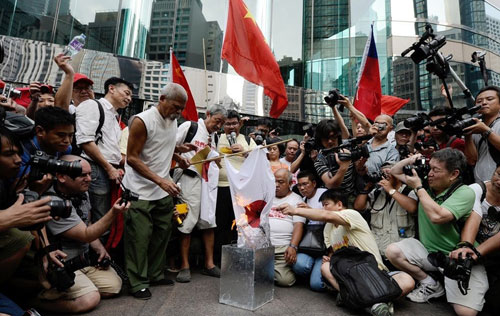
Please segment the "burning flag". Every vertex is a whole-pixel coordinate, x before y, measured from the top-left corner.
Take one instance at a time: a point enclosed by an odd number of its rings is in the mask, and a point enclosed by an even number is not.
[[[265,151],[256,147],[248,156],[239,171],[233,167],[229,161],[226,161],[227,175],[229,182],[236,222],[238,229],[238,247],[262,248],[270,245],[269,236],[269,221],[268,217],[275,194],[275,183]]]

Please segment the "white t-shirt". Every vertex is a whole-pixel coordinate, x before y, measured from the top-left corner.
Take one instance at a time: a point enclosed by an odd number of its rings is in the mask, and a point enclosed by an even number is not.
[[[317,188],[315,194],[312,198],[308,199],[305,196],[303,199],[311,208],[316,209],[321,209],[323,208],[322,204],[319,200],[319,199],[324,192],[328,190],[324,188]],[[325,222],[319,221],[314,221],[310,220],[306,223],[311,224],[322,224]]]
[[[198,152],[205,148],[208,144],[208,138],[210,135],[207,129],[203,119],[200,118],[198,121],[198,127],[196,133],[190,142],[198,147]],[[191,121],[186,121],[179,126],[177,132],[176,139],[176,143],[180,144],[184,143],[186,137],[189,129],[191,125]],[[189,152],[181,154],[181,156],[189,160],[190,160],[197,154],[193,151],[189,151]],[[193,165],[188,168],[193,171],[197,172],[197,170]],[[213,145],[212,147],[214,150],[215,148]],[[214,140],[214,137],[211,138]]]
[[[474,191],[475,195],[475,200],[473,208],[473,211],[482,217],[480,228],[475,239],[480,243],[484,242],[487,239],[500,232],[500,222],[495,219],[488,216],[488,210],[492,205],[485,199],[481,202],[483,191],[481,187],[477,182],[468,186]],[[500,206],[496,206],[495,208],[497,212],[500,212]],[[490,181],[486,181],[485,184],[488,182]]]
[[[300,216],[294,216],[286,215],[274,209],[276,207],[284,203],[287,203],[295,207],[297,204],[302,202],[301,197],[297,194],[293,192],[283,198],[279,198],[275,197],[273,201],[273,207],[269,214],[270,234],[271,244],[275,246],[279,246],[288,245],[291,241],[293,230],[293,225],[298,222],[305,223],[306,219]]]

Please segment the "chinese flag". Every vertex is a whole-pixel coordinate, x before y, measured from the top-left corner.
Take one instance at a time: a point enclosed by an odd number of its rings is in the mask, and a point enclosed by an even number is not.
[[[176,58],[171,50],[170,56],[171,74],[172,82],[179,84],[186,90],[188,97],[185,108],[182,113],[183,117],[187,120],[194,121],[198,121],[198,115],[195,103],[187,81],[181,68]]]
[[[257,25],[255,20],[242,0],[229,0],[229,6],[226,33],[223,45],[222,58],[226,60],[232,65],[236,72],[247,80],[253,83],[264,87],[264,93],[273,100],[272,106],[270,112],[271,117],[276,118],[280,116],[288,104],[287,96],[284,84],[279,67],[262,33]]]
[[[371,34],[367,41],[361,66],[359,79],[358,82],[358,86],[354,106],[368,118],[373,121],[381,112],[381,96],[382,98],[378,58],[373,32],[373,26],[372,24]]]

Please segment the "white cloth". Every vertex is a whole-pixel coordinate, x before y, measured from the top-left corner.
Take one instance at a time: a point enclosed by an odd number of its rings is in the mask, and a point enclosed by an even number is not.
[[[207,129],[203,119],[200,118],[198,121],[198,127],[196,133],[190,142],[198,147],[198,151],[204,149],[208,144],[208,138],[210,134]],[[176,140],[177,144],[183,144],[186,137],[189,129],[191,125],[191,121],[186,121],[179,126],[177,131]],[[190,160],[196,155],[195,151],[188,151],[190,152],[180,154],[181,156],[189,160]],[[198,173],[196,168],[194,166],[190,166],[189,169]],[[214,139],[212,136],[212,140]],[[212,148],[215,149],[215,147]]]
[[[323,206],[319,199],[324,192],[328,190],[324,188],[319,188],[317,189],[316,190],[315,195],[309,199],[308,200],[305,196],[303,199],[311,208],[316,209],[323,209]],[[320,221],[316,221],[310,220],[309,219],[308,224],[322,224],[325,222]]]
[[[169,172],[172,158],[175,148],[175,137],[177,129],[177,121],[163,118],[159,112],[156,105],[148,110],[136,115],[134,119],[139,119],[144,123],[147,133],[147,138],[139,157],[149,169],[160,177],[167,179],[170,178]],[[126,172],[123,181],[124,185],[129,189],[138,194],[140,199],[150,201],[162,199],[169,194],[162,189],[155,183],[145,178],[136,171],[126,162],[125,167]]]
[[[271,243],[274,246],[279,246],[288,245],[291,241],[293,230],[294,223],[300,222],[304,224],[307,220],[303,217],[295,215],[294,216],[286,215],[281,212],[274,210],[274,208],[284,203],[287,203],[294,207],[298,204],[302,202],[301,197],[297,194],[291,191],[286,197],[280,198],[275,197],[273,201],[273,208],[269,214],[269,218]]]
[[[230,162],[233,167],[239,171],[245,160],[245,157],[237,155],[221,159],[221,167],[219,175],[219,187],[229,187],[229,182],[228,177],[226,173],[226,161]],[[236,140],[236,143],[242,145],[244,151],[255,148],[257,146],[251,137],[250,139],[250,143],[247,142],[245,136],[239,133]],[[220,153],[223,147],[230,147],[229,142],[226,136],[226,134],[222,134],[219,138],[217,146],[217,151]]]
[[[104,113],[104,122],[101,130],[102,134],[102,140],[97,145],[102,155],[109,163],[117,165],[121,162],[121,153],[119,144],[121,136],[121,128],[117,120],[118,114],[110,102],[103,98],[98,100],[102,105]],[[94,100],[86,100],[80,104],[76,109],[76,131],[75,135],[78,146],[79,145],[90,142],[94,142],[96,137],[95,133],[99,125],[99,110],[97,102]],[[90,160],[90,157],[84,152],[82,152],[82,156]]]
[[[217,197],[218,187],[219,169],[215,161],[208,163],[204,163],[208,165],[207,169],[204,165],[201,184],[201,205],[200,218],[205,221],[212,225],[216,225],[215,218],[215,213]],[[218,153],[212,150],[207,157],[208,158],[218,157]]]
[[[260,248],[267,246],[269,242],[269,219],[268,215],[275,195],[275,184],[274,177],[271,172],[270,164],[267,158],[265,151],[260,148],[255,148],[249,155],[239,169],[233,166],[231,161],[226,161],[226,167],[227,177],[229,181],[233,207],[237,224],[239,229],[238,238],[238,247],[244,247]],[[248,225],[240,225],[245,214],[248,219]]]

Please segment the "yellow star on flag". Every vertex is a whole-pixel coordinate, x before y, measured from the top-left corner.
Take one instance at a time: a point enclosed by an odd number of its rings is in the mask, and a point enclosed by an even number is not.
[[[251,13],[246,5],[244,5],[247,12],[245,16],[244,15],[245,20],[247,18],[251,19],[254,23],[256,26],[256,22],[255,19]]]

